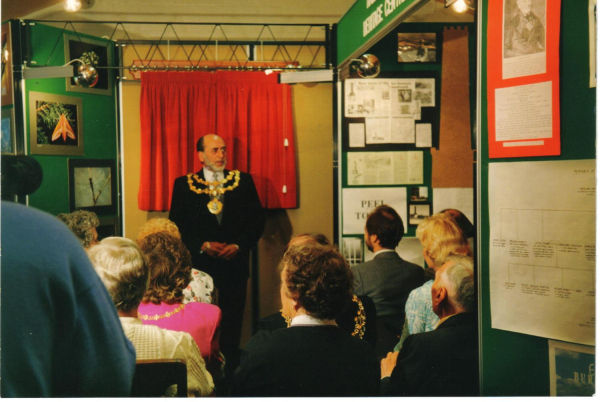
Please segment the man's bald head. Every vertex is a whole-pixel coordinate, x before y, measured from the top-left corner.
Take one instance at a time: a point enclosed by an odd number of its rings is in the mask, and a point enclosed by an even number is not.
[[[207,134],[201,137],[200,137],[196,144],[197,152],[201,152],[200,151],[204,152],[205,144],[205,139],[208,137],[212,137],[212,139],[216,140],[221,139],[219,140],[225,141],[221,137],[215,134]]]

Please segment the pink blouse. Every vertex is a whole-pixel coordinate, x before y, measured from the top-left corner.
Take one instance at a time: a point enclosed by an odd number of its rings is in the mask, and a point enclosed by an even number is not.
[[[186,304],[168,304],[163,302],[159,305],[147,302],[140,304],[138,311],[141,319],[144,324],[154,325],[165,329],[189,333],[196,342],[207,365],[213,366],[221,361],[219,349],[219,327],[221,319],[221,312],[220,308],[214,305],[205,303],[194,302]]]

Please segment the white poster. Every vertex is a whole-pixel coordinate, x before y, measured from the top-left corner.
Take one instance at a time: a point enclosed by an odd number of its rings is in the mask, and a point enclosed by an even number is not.
[[[503,141],[552,138],[552,81],[539,83],[505,88],[498,88],[495,93],[496,121],[496,141]],[[539,141],[539,145],[543,145],[544,141]],[[534,145],[529,142],[525,145]]]
[[[429,123],[424,123],[422,124],[416,124],[416,147],[425,148],[432,148],[432,125]]]
[[[461,211],[474,225],[474,204],[473,206],[474,197],[473,188],[433,188],[433,213],[438,213],[446,209],[455,209]]]
[[[421,119],[421,107],[430,106],[435,106],[435,79],[346,79],[344,85],[344,97],[345,103],[344,116],[352,118],[393,117],[399,117]]]
[[[399,151],[397,152],[351,152],[347,153],[347,163],[348,185],[379,185],[402,184],[419,184],[423,183],[423,151]]]
[[[596,201],[595,160],[559,161],[507,163],[491,163],[489,169],[490,258],[490,275],[492,327],[542,337],[589,345],[593,345],[595,340],[595,233]]]
[[[342,230],[344,235],[355,234],[364,234],[366,219],[369,213],[379,206],[385,204],[395,209],[405,223],[407,220],[407,196],[405,187],[397,187],[395,188],[356,188],[358,189],[347,188],[343,189],[342,196],[343,211],[342,215],[343,221],[343,228]]]
[[[349,147],[365,147],[365,123],[350,123],[349,126]]]

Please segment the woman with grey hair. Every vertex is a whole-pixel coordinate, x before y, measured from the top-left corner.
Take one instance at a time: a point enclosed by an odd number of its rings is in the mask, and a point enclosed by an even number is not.
[[[71,213],[62,213],[57,216],[58,219],[65,223],[70,230],[75,234],[82,244],[84,248],[88,249],[92,246],[98,243],[98,234],[96,229],[99,225],[99,220],[97,216],[94,212],[83,210],[78,210]]]
[[[214,386],[212,376],[207,372],[205,364],[198,347],[191,335],[187,333],[167,330],[153,325],[144,325],[138,317],[138,308],[147,289],[149,278],[149,271],[146,259],[137,245],[129,239],[118,237],[109,237],[89,249],[88,254],[97,272],[112,298],[121,322],[125,334],[135,347],[138,360],[145,359],[182,359],[186,362],[188,377],[188,390],[189,396],[207,396],[213,394]]]

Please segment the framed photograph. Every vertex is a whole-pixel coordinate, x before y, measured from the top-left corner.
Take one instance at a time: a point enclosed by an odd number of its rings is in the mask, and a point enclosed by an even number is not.
[[[117,214],[116,180],[115,159],[68,159],[69,177],[69,189],[70,211],[81,209],[92,211],[100,215]]]
[[[398,63],[433,62],[437,62],[437,37],[436,33],[398,33]]]
[[[428,187],[412,187],[411,190],[411,201],[422,202],[426,202],[429,200],[428,195]]]
[[[3,109],[1,112],[1,154],[16,154],[16,139],[14,123],[14,116],[13,118],[14,109]]]
[[[121,232],[120,227],[120,219],[117,217],[100,217],[99,219],[100,223],[98,227],[97,226],[98,240],[100,241],[107,237],[116,236],[120,236]]]
[[[31,154],[48,155],[71,155],[84,156],[83,142],[82,99],[77,98],[37,92],[29,92],[30,139],[30,146]]]
[[[345,259],[346,259],[350,266],[354,266],[363,262],[363,238],[355,237],[344,237],[342,240],[342,252]]]
[[[596,378],[595,369],[595,347],[557,341],[549,340],[550,392],[550,396],[593,396],[595,393],[595,382]]]
[[[431,215],[431,204],[417,204],[409,203],[409,225],[415,226],[420,224],[423,220]]]
[[[112,95],[113,91],[113,71],[109,69],[98,68],[112,66],[113,62],[112,57],[112,43],[107,40],[101,40],[91,39],[65,34],[64,37],[65,59],[65,64],[77,58],[83,61],[87,64],[91,64],[97,67],[99,77],[97,84],[93,87],[83,87],[76,85],[73,78],[66,78],[66,91],[81,92],[108,95]]]
[[[7,22],[1,25],[1,41],[2,45],[1,62],[2,67],[1,74],[1,105],[3,106],[13,104],[13,86],[12,59],[11,30],[11,22]]]

